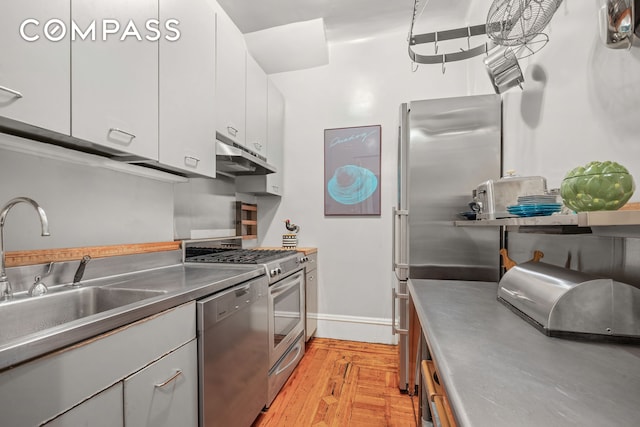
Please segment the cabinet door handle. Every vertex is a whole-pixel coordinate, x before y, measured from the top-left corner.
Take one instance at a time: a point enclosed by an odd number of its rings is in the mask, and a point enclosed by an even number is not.
[[[132,140],[137,137],[136,136],[136,135],[126,131],[122,130],[118,128],[110,128],[109,131],[109,133],[116,132],[130,137],[131,141]]]
[[[175,374],[163,382],[158,384],[154,384],[154,387],[158,388],[162,388],[166,386],[175,380],[181,375],[184,373],[179,369],[178,369]]]
[[[18,98],[22,98],[23,96],[20,92],[6,87],[0,86],[0,91],[3,91],[11,94],[15,97]]]
[[[237,137],[238,130],[235,128],[231,126],[227,126],[227,129],[228,133],[235,137],[236,135]]]
[[[185,163],[187,166],[196,167],[197,167],[200,161],[200,159],[196,157],[187,155],[186,157],[185,155]]]

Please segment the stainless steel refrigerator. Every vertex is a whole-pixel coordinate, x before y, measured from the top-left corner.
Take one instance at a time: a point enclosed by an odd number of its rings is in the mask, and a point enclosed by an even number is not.
[[[465,219],[458,214],[470,210],[468,205],[472,200],[472,191],[480,183],[489,179],[498,179],[501,175],[501,99],[499,95],[483,95],[418,101],[400,105],[400,113],[398,164],[398,201],[394,208],[393,267],[396,278],[393,290],[393,333],[399,335],[399,388],[408,392],[409,377],[416,374],[408,371],[408,279],[429,279],[499,281],[499,264],[500,232],[498,227],[456,227],[453,221]]]

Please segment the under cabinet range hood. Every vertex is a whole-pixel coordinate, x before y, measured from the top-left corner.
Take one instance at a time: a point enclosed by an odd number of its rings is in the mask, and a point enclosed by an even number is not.
[[[513,311],[544,334],[553,337],[591,340],[596,341],[640,343],[640,289],[631,285],[610,279],[593,276],[585,273],[535,261],[529,261],[512,267],[507,271],[499,282],[498,299]]]
[[[231,141],[223,135],[217,133],[216,150],[216,167],[217,173],[223,174],[229,176],[254,175],[265,175],[277,172],[275,167],[267,163],[265,158]]]

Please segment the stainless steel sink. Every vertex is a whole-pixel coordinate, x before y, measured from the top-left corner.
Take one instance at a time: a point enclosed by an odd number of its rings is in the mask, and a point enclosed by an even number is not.
[[[42,296],[22,299],[0,304],[0,345],[15,339],[78,319],[124,306],[166,293],[166,291],[101,287],[86,287],[77,289],[59,291]]]

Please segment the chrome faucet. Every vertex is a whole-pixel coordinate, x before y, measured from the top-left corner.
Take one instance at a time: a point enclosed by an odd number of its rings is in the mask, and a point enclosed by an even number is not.
[[[13,297],[13,293],[11,285],[6,273],[5,262],[4,239],[4,226],[7,214],[12,207],[21,202],[28,203],[35,208],[39,216],[41,224],[41,236],[49,236],[48,221],[45,211],[32,199],[24,197],[18,197],[11,200],[4,206],[0,212],[0,294],[0,298],[3,300],[8,300]]]

